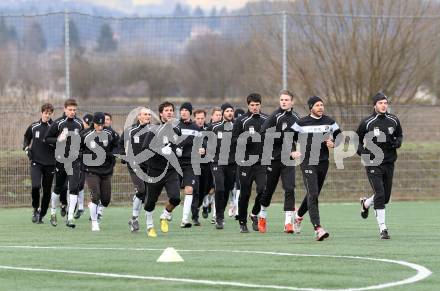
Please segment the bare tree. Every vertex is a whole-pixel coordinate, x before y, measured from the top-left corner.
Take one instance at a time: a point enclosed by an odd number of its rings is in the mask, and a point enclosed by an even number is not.
[[[141,96],[145,96],[147,95],[152,98],[160,98],[177,94],[178,88],[177,80],[175,70],[171,65],[152,56],[148,57],[140,58],[121,57],[122,62],[120,67],[124,68],[121,70],[120,81],[121,85],[126,87],[137,84],[146,84],[148,88]]]
[[[7,85],[10,81],[11,77],[10,75],[11,67],[11,54],[9,50],[4,48],[0,48],[0,96],[3,96]]]
[[[413,100],[416,92],[427,78],[429,73],[426,69],[435,59],[435,51],[431,47],[437,47],[436,41],[433,35],[435,28],[434,20],[422,16],[432,12],[432,2],[425,1],[373,0],[322,0],[310,1],[304,0],[292,4],[292,11],[301,11],[306,14],[289,14],[289,36],[297,41],[289,41],[290,49],[288,55],[289,68],[293,71],[289,81],[294,84],[300,93],[306,95],[316,94],[326,96],[329,102],[340,105],[345,104],[369,104],[371,96],[381,89],[391,96],[394,102],[407,103]]]
[[[242,61],[239,56],[240,46],[234,41],[216,34],[210,34],[208,35],[200,36],[190,42],[187,47],[179,68],[179,77],[183,91],[183,95],[192,97],[223,98],[227,96],[234,88],[240,77],[243,73]]]
[[[248,92],[257,92],[268,97],[275,97],[282,87],[282,16],[280,13],[275,15],[261,16],[250,23],[248,28],[249,38],[242,47],[239,57],[242,61],[244,74],[240,77],[240,86]]]
[[[46,50],[47,46],[47,42],[44,33],[43,28],[42,28],[40,23],[36,21],[30,25],[26,32],[25,39],[25,48],[30,52],[37,54],[42,53]]]
[[[71,85],[72,95],[80,97],[86,99],[90,97],[91,91],[95,84],[94,75],[95,74],[93,65],[91,63],[88,59],[80,54],[75,54],[72,60],[70,76],[71,76]]]
[[[111,26],[109,25],[110,24],[104,23],[101,27],[99,36],[97,40],[97,44],[96,51],[99,52],[111,52],[116,50],[118,46],[118,44]]]

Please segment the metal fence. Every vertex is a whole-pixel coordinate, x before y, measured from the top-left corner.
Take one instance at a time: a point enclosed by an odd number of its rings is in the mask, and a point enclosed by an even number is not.
[[[84,100],[134,98],[143,97],[153,99],[168,96],[199,98],[227,98],[247,95],[252,90],[269,96],[283,88],[292,88],[302,96],[313,94],[333,97],[331,102],[355,104],[363,104],[374,91],[382,89],[392,94],[396,101],[406,101],[417,96],[435,104],[440,70],[440,45],[438,27],[439,17],[407,16],[360,15],[301,12],[291,10],[258,14],[199,17],[141,17],[121,18],[103,17],[71,12],[52,13],[33,16],[0,16],[0,94],[2,103],[16,99],[80,97]]]
[[[399,157],[396,166],[393,193],[393,199],[440,199],[440,132],[440,121],[437,117],[440,107],[422,106],[393,106],[392,111],[400,118],[404,133],[404,145],[398,152]],[[29,162],[21,148],[24,131],[31,122],[38,119],[38,113],[21,110],[8,111],[3,108],[0,112],[0,134],[1,138],[0,155],[0,206],[21,206],[30,204],[30,185]],[[344,161],[345,170],[337,170],[332,161],[322,196],[322,201],[355,201],[359,196],[369,194],[371,190],[366,178],[365,171],[357,155]],[[371,106],[353,106],[341,108],[334,106],[328,106],[326,110],[329,115],[335,118],[344,130],[356,130],[361,119],[371,112]],[[125,165],[118,163],[112,181],[113,203],[125,203],[131,201],[132,195],[134,191]],[[80,106],[79,117],[87,112],[102,111],[110,112],[113,116],[113,123],[116,130],[121,132],[127,115],[135,106],[89,105],[91,106]],[[301,172],[296,173],[297,189],[297,196],[299,200],[304,194]],[[277,102],[275,97],[273,100],[264,100],[263,111],[268,112],[273,110]],[[208,109],[219,104],[194,104],[195,107]],[[306,112],[302,104],[298,104],[295,109],[303,116]],[[281,200],[280,185],[276,195],[277,200]],[[56,115],[62,114],[62,108],[57,108]],[[245,108],[244,102],[235,106]]]
[[[437,16],[424,17],[415,9],[401,11],[416,14],[412,16],[392,16],[328,13],[313,13],[302,10],[293,10],[286,6],[286,11],[256,14],[209,16],[112,18],[69,12],[52,13],[32,16],[0,16],[0,206],[28,205],[30,200],[29,163],[21,149],[24,131],[31,122],[38,119],[38,107],[49,100],[59,107],[67,96],[80,99],[80,117],[84,112],[108,111],[114,115],[114,126],[120,133],[128,112],[137,105],[144,105],[154,108],[165,99],[177,103],[191,101],[195,107],[210,108],[227,101],[245,108],[243,97],[254,91],[262,94],[264,111],[270,113],[278,103],[276,95],[280,88],[289,88],[298,93],[298,112],[305,114],[304,105],[307,96],[318,94],[331,103],[326,109],[347,130],[354,130],[361,119],[370,112],[371,106],[345,104],[367,104],[372,92],[381,89],[392,92],[393,101],[407,101],[415,96],[433,104],[440,84],[440,47]],[[439,198],[440,146],[438,106],[413,106],[393,105],[392,109],[401,119],[405,135],[404,147],[399,151],[393,197],[401,199],[426,199]],[[332,165],[323,193],[323,200],[331,201],[342,200],[350,201],[370,192],[363,169],[357,156],[346,160],[346,170],[335,170]],[[128,202],[133,191],[125,167],[118,163],[113,180],[114,202]],[[298,198],[304,195],[301,175],[297,173]],[[406,5],[404,1],[395,1],[399,5]],[[55,114],[60,115],[62,110],[58,107]]]

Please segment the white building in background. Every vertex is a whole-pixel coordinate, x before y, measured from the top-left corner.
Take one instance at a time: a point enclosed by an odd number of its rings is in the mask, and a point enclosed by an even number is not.
[[[438,103],[438,96],[437,96],[426,86],[420,86],[417,91],[415,95],[415,100],[418,101],[432,105],[437,105]]]

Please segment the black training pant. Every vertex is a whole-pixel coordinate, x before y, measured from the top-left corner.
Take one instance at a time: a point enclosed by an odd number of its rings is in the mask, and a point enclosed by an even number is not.
[[[194,193],[198,189],[199,181],[198,176],[195,175],[193,168],[191,164],[183,164],[179,165],[181,166],[183,176],[179,176],[180,182],[181,187],[183,188],[187,186],[192,187]]]
[[[271,165],[266,167],[266,187],[260,201],[262,206],[267,207],[270,205],[272,198],[277,186],[279,180],[281,177],[282,185],[285,194],[284,205],[284,211],[293,211],[295,207],[295,166],[287,166],[283,164],[280,160],[272,160]]]
[[[129,174],[135,189],[135,196],[138,198],[144,203],[146,195],[147,186],[146,182],[136,175],[136,173],[132,168],[128,167]]]
[[[192,187],[193,191],[192,192],[192,202],[191,207],[192,215],[192,219],[198,218],[198,210],[197,206],[199,202],[199,194],[200,196],[199,188],[200,176],[196,176],[194,172],[193,168],[191,164],[181,164],[181,168],[182,170],[183,176],[179,176],[181,188],[185,188],[187,186]],[[194,214],[197,210],[197,214],[195,216]]]
[[[394,163],[389,163],[381,165],[370,167],[366,167],[367,176],[374,193],[374,209],[385,209],[385,205],[389,203],[392,189],[393,176],[394,172]]]
[[[85,176],[86,176],[84,171],[82,167],[80,173],[79,187],[78,188],[79,192],[84,190],[85,182]]]
[[[239,171],[240,166],[237,165],[236,171],[236,175],[234,184],[234,188],[237,190],[241,190],[241,186],[240,182]]]
[[[298,215],[302,217],[308,210],[310,217],[311,221],[315,228],[320,225],[320,220],[318,202],[318,198],[325,180],[329,165],[328,159],[327,161],[320,161],[318,165],[308,165],[308,162],[303,162],[301,165],[301,169],[306,190],[306,195],[304,198],[298,211]]]
[[[216,219],[220,221],[224,220],[224,213],[228,200],[229,196],[229,192],[233,189],[236,176],[236,168],[237,168],[235,164],[225,165],[219,165],[215,163],[212,166],[212,171],[214,179],[215,195]]]
[[[51,197],[51,193],[53,178],[54,176],[55,166],[45,166],[35,162],[32,162],[30,172],[31,172],[32,190],[32,207],[35,209],[41,208],[39,216],[43,217],[46,215],[49,204]],[[44,189],[41,201],[41,207],[40,206],[40,188]]]
[[[247,221],[247,215],[250,196],[251,196],[252,184],[254,181],[256,184],[256,191],[257,193],[251,214],[256,215],[260,212],[261,207],[260,200],[264,193],[265,188],[266,184],[266,167],[259,164],[254,164],[256,165],[239,167],[238,170],[239,178],[239,182],[241,186],[241,190],[238,202],[238,221],[246,223]]]
[[[164,187],[165,187],[169,201],[169,203],[175,207],[180,204],[180,183],[179,176],[176,170],[172,168],[173,169],[169,169],[163,178],[155,183],[149,183],[147,180],[147,193],[148,193],[145,205],[144,207],[145,211],[152,212],[154,209],[157,201]],[[163,170],[148,168],[148,176],[152,177],[156,177],[160,176],[163,172]]]
[[[54,192],[57,194],[62,194],[65,187],[66,180],[68,186],[69,194],[77,195],[80,189],[81,177],[81,164],[79,160],[72,163],[73,174],[68,176],[65,170],[64,164],[58,163],[56,165],[56,171],[55,176],[56,178]],[[67,199],[61,195],[60,200],[63,205],[67,205]]]
[[[204,199],[209,192],[213,187],[213,178],[211,170],[211,165],[209,164],[201,164],[201,174],[198,178],[199,183],[198,185],[198,189],[195,189],[194,192],[197,192],[197,195],[194,195],[191,207],[192,213],[192,219],[198,219],[199,217],[199,210],[202,204]]]

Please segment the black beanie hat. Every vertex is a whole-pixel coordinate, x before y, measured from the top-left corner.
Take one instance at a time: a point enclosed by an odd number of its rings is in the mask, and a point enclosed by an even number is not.
[[[191,115],[192,113],[193,108],[191,103],[190,102],[186,102],[184,103],[180,106],[180,110],[185,109],[187,109],[190,113]]]
[[[93,120],[93,115],[91,114],[87,114],[83,116],[83,120],[86,124],[90,126]]]
[[[226,109],[230,108],[234,110],[233,106],[229,103],[225,103],[221,105],[222,115],[223,113]]]
[[[317,96],[312,96],[312,98],[311,96],[307,102],[309,109],[310,110],[311,110],[315,103],[320,102],[318,101],[323,102],[321,98]]]
[[[381,100],[387,100],[388,102],[388,97],[384,94],[382,92],[378,92],[373,98],[373,105],[376,105],[377,102]]]
[[[234,113],[234,118],[237,118],[246,113],[245,112],[243,109],[239,108],[235,110]]]
[[[102,112],[95,112],[93,118],[93,123],[99,125],[103,125],[105,122],[105,114]]]

